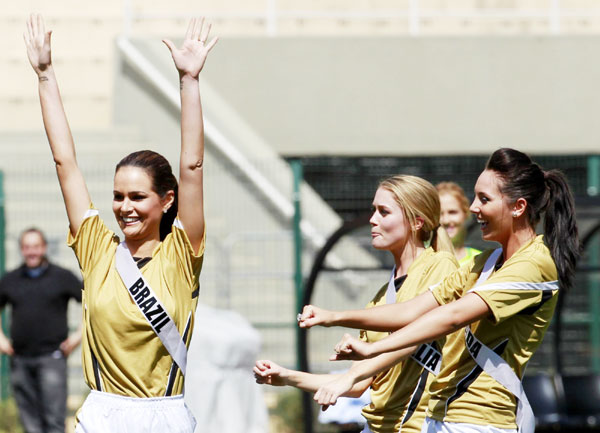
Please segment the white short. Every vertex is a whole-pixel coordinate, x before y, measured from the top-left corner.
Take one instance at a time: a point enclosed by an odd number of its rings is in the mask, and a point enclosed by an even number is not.
[[[137,398],[121,396],[92,390],[86,399],[77,417],[77,422],[75,433],[162,433],[166,432],[173,433],[193,433],[197,422],[186,405],[182,395],[169,397],[147,398]]]
[[[463,423],[442,422],[427,417],[422,426],[421,433],[517,433],[517,429],[503,429],[491,426]]]

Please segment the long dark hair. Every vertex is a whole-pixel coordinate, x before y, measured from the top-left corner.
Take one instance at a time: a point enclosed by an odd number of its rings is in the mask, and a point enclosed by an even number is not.
[[[151,179],[153,189],[162,199],[170,190],[174,191],[174,202],[167,212],[162,216],[159,229],[161,242],[171,231],[171,227],[177,215],[178,203],[178,185],[169,163],[163,156],[156,152],[149,150],[142,150],[130,154],[123,158],[116,166],[115,173],[122,167],[130,166],[144,169]]]
[[[574,200],[566,179],[560,171],[554,170],[544,171],[525,154],[516,150],[508,148],[501,148],[492,154],[486,165],[486,169],[496,172],[503,181],[501,192],[513,201],[523,197],[527,202],[527,216],[529,222],[534,229],[544,213],[544,240],[549,249],[556,266],[560,285],[565,288],[571,287],[573,280],[576,263],[581,251],[575,217]]]

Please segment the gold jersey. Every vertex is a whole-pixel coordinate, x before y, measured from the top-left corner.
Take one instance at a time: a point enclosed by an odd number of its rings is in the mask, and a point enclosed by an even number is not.
[[[363,408],[363,416],[367,419],[370,429],[376,433],[391,433],[400,432],[419,433],[424,420],[428,401],[427,388],[433,376],[410,356],[386,371],[380,373],[375,376],[371,385],[371,403]],[[435,252],[432,248],[428,248],[420,254],[408,269],[406,278],[396,294],[396,303],[407,301],[426,291],[431,286],[439,283],[447,276],[456,270],[458,265],[453,255],[446,252]],[[388,332],[362,331],[361,339],[370,342],[378,341],[389,335]],[[386,304],[387,283],[379,291],[366,308]]]
[[[439,304],[446,304],[460,298],[472,290],[486,302],[491,312],[491,316],[469,325],[475,337],[503,358],[521,379],[526,365],[540,344],[552,318],[557,300],[557,290],[545,290],[557,281],[557,271],[549,250],[540,235],[517,251],[483,283],[474,288],[486,261],[493,250],[486,251],[475,257],[470,264],[464,266],[448,277],[439,285],[432,288],[432,292]],[[512,393],[479,368],[467,350],[464,330],[448,336],[444,347],[441,371],[429,388],[431,396],[427,416],[440,421],[489,425],[506,429],[515,429],[516,400]]]
[[[184,378],[164,346],[138,307],[133,301],[115,267],[115,252],[120,239],[104,225],[96,211],[92,209],[73,238],[70,232],[68,242],[78,258],[84,281],[83,302],[83,314],[82,362],[85,380],[91,389],[131,397],[159,397],[182,394]],[[194,314],[198,300],[199,278],[203,260],[204,242],[196,255],[179,221],[175,220],[172,231],[155,249],[150,260],[141,267],[140,271],[173,320],[188,347],[194,323]]]

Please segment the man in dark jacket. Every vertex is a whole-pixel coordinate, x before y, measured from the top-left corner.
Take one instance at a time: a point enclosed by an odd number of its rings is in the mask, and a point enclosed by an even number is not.
[[[11,305],[12,317],[10,330],[11,340],[7,338],[0,327],[0,351],[11,356],[11,383],[15,399],[19,408],[21,421],[27,433],[64,433],[65,427],[67,388],[67,377],[66,358],[81,341],[81,329],[68,337],[67,312],[68,301],[73,298],[81,302],[82,282],[69,271],[51,263],[46,259],[47,245],[43,232],[33,227],[21,233],[20,246],[24,262],[21,266],[3,276],[0,282],[0,314],[5,305]]]

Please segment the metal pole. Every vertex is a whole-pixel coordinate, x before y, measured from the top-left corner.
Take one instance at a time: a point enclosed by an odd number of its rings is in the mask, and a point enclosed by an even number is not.
[[[591,358],[591,368],[594,374],[600,374],[600,282],[595,274],[593,273],[589,275],[588,290],[588,294],[590,309],[590,336]],[[588,195],[593,196],[597,196],[600,190],[600,155],[593,155],[588,157]],[[600,240],[596,235],[589,248],[589,260],[588,264],[591,266],[597,266],[600,259]]]
[[[294,208],[293,225],[294,253],[294,275],[296,306],[296,313],[301,312],[302,308],[303,294],[302,261],[302,234],[300,226],[301,222],[301,199],[300,188],[303,178],[303,168],[300,160],[295,159],[290,161],[293,175],[293,204]],[[304,433],[312,433],[312,426],[313,420],[311,394],[302,391],[302,403],[304,415]],[[301,361],[302,345],[302,330],[296,326],[296,368],[301,371],[302,365]]]
[[[561,11],[560,0],[552,0],[550,5],[549,16],[550,25],[551,29],[551,33],[555,35],[560,34],[561,30]]]
[[[278,28],[277,15],[277,7],[276,0],[267,0],[266,19],[266,28],[268,37],[273,37],[277,35]]]
[[[5,245],[6,234],[5,213],[4,176],[4,173],[0,170],[0,277],[5,273],[5,262],[6,258]],[[0,358],[0,400],[5,401],[8,397],[10,392],[9,387],[9,361],[7,356],[3,354]],[[9,336],[9,328],[6,310],[2,316],[2,321],[1,325],[5,335]]]
[[[419,0],[410,0],[409,5],[409,32],[411,36],[415,36],[419,35],[420,27],[420,17],[419,4]]]

